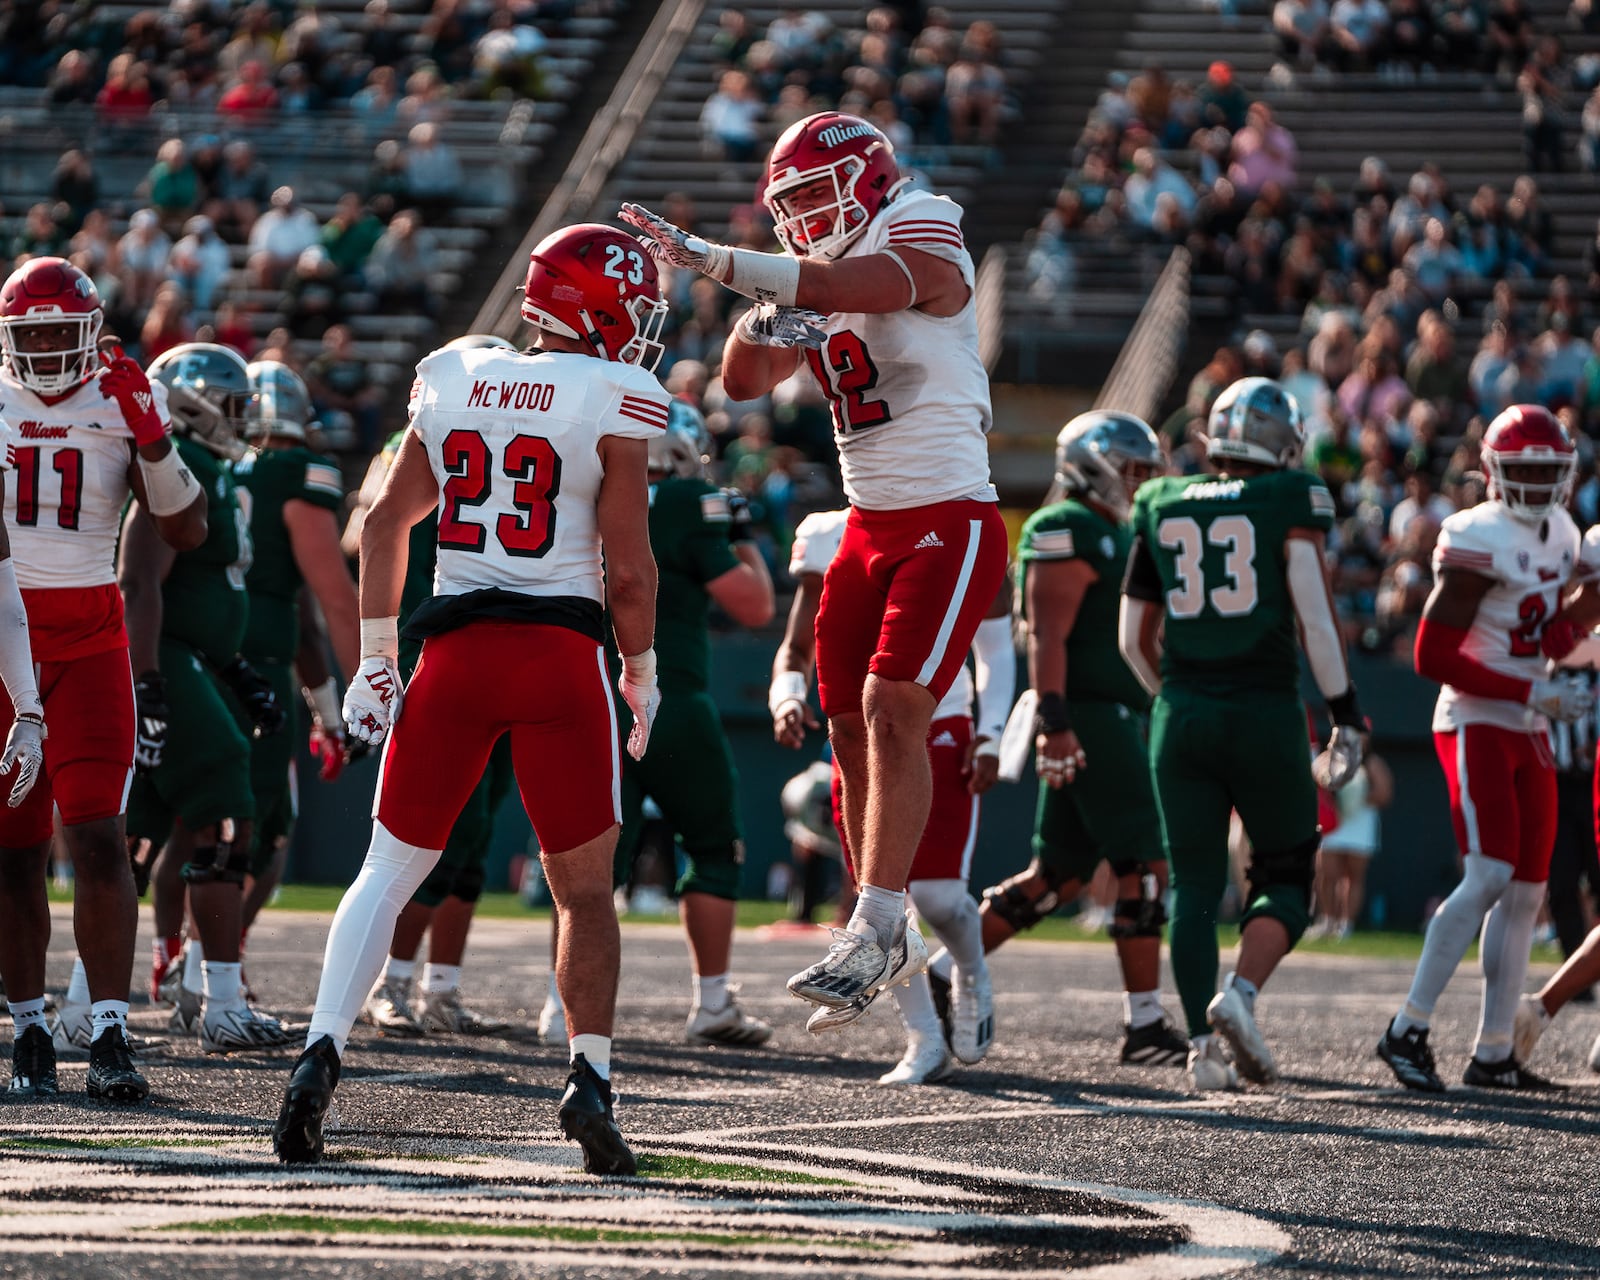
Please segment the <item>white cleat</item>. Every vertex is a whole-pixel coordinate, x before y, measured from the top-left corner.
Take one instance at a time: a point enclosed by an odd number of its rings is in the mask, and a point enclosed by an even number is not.
[[[874,938],[839,929],[830,930],[835,940],[823,960],[790,978],[786,986],[791,994],[815,1004],[842,1009],[864,999],[868,1002],[884,990],[908,981],[915,973],[925,971],[928,959],[926,942],[907,921],[904,932],[887,954]]]
[[[934,1082],[948,1075],[952,1067],[950,1054],[941,1037],[910,1041],[904,1056],[896,1066],[878,1079],[878,1084],[885,1086],[911,1086]]]
[[[713,1012],[698,1005],[687,1018],[685,1040],[692,1045],[714,1045],[734,1047],[754,1047],[767,1043],[774,1029],[763,1020],[747,1014],[737,1005],[737,987],[730,987],[728,1003],[723,1009]]]
[[[994,1000],[990,974],[986,964],[980,956],[977,966],[969,973],[959,964],[953,968],[951,976],[950,999],[951,1035],[950,1049],[956,1058],[968,1065],[980,1062],[988,1052],[994,1037]]]
[[[1551,1023],[1551,1018],[1538,996],[1525,994],[1520,997],[1515,1012],[1513,1030],[1513,1057],[1520,1063],[1528,1063],[1540,1039]]]
[[[890,973],[880,984],[850,1003],[842,1006],[820,1005],[810,1016],[806,1025],[807,1031],[816,1034],[840,1028],[861,1018],[884,990],[901,985],[907,985],[916,974],[926,971],[928,959],[926,944],[919,932],[909,927],[890,953]]]
[[[426,1035],[424,1027],[418,1020],[411,1003],[410,983],[402,980],[386,980],[379,983],[369,995],[362,1009],[362,1017],[383,1035],[398,1038],[417,1038]]]
[[[1256,1083],[1268,1084],[1277,1079],[1277,1070],[1273,1056],[1258,1028],[1251,1012],[1238,992],[1230,986],[1213,998],[1207,1009],[1208,1022],[1228,1042],[1239,1074]]]
[[[87,1052],[93,1036],[93,1028],[90,1004],[62,1004],[56,1016],[49,1024],[53,1044],[58,1051],[76,1052]]]
[[[206,1014],[200,1019],[199,1040],[202,1051],[208,1054],[224,1054],[229,1052],[287,1048],[301,1044],[305,1034],[304,1027],[291,1029],[275,1018],[244,1005]]]
[[[1233,1064],[1229,1062],[1220,1039],[1215,1036],[1200,1036],[1192,1041],[1187,1063],[1187,1069],[1193,1089],[1198,1092],[1216,1092],[1237,1090],[1238,1080]]]
[[[538,1034],[542,1044],[565,1046],[569,1043],[564,1007],[548,998],[540,1013],[538,1023]]]

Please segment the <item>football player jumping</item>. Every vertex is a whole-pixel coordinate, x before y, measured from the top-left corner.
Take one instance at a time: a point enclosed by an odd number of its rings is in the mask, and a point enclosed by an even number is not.
[[[1111,928],[1124,978],[1124,1064],[1183,1065],[1189,1045],[1169,1024],[1160,999],[1160,953],[1167,873],[1142,724],[1150,699],[1116,648],[1118,601],[1133,535],[1127,518],[1140,485],[1165,470],[1159,442],[1147,424],[1130,413],[1091,411],[1069,421],[1057,436],[1056,481],[1065,497],[1036,511],[1023,526],[1017,554],[1021,601],[1027,622],[1030,683],[1037,696],[1036,746],[1039,781],[1032,866],[984,892],[982,916],[984,947],[990,951],[1076,896],[1105,859],[1118,879],[1118,896]],[[936,994],[948,971],[948,955],[929,961]]]
[[[1580,534],[1564,506],[1578,466],[1575,446],[1555,416],[1536,405],[1512,405],[1492,421],[1480,446],[1489,484],[1488,501],[1445,519],[1433,556],[1437,582],[1424,608],[1415,644],[1415,670],[1442,685],[1432,722],[1436,749],[1449,791],[1453,824],[1463,860],[1463,879],[1434,913],[1406,1001],[1384,1033],[1376,1050],[1406,1088],[1443,1092],[1428,1039],[1432,1009],[1481,927],[1484,983],[1480,1024],[1464,1082],[1485,1087],[1524,1090],[1552,1087],[1521,1064],[1513,1049],[1514,1023],[1556,835],[1557,784],[1547,722],[1577,719],[1593,705],[1588,686],[1550,677],[1550,656],[1562,656],[1577,642],[1569,621],[1558,617],[1563,592],[1579,569]]]
[[[652,249],[663,261],[711,276],[760,304],[736,325],[724,355],[723,386],[734,399],[754,399],[796,372],[803,357],[830,401],[850,515],[841,549],[830,567],[817,621],[817,684],[842,776],[844,823],[862,883],[854,914],[823,960],[791,978],[790,993],[817,1005],[841,1009],[904,980],[926,965],[926,944],[905,919],[905,885],[930,810],[932,782],[925,738],[934,711],[962,666],[979,623],[1005,578],[1007,537],[989,475],[986,435],[992,423],[987,376],[978,354],[973,265],[960,234],[961,207],[946,197],[906,189],[887,136],[866,121],[834,111],[805,117],[783,132],[768,159],[763,196],[786,254],[767,254],[704,242],[637,205],[624,206],[622,217],[649,235]]]
[[[167,714],[158,673],[133,678],[114,555],[123,508],[131,493],[151,515],[160,539],[179,551],[195,549],[206,539],[206,496],[170,441],[165,395],[118,346],[99,350],[103,308],[87,275],[61,258],[40,257],[23,264],[0,286],[0,402],[17,431],[14,485],[7,487],[5,512],[45,714],[52,726],[39,782],[18,807],[0,808],[0,969],[18,1031],[12,1066],[12,1093],[47,1097],[57,1091],[53,1046],[42,1022],[46,953],[51,929],[45,879],[54,807],[61,814],[64,842],[74,868],[74,930],[87,975],[93,1028],[86,1088],[90,1096],[122,1102],[143,1100],[149,1090],[128,1049],[126,1023],[137,922],[137,897],[125,841],[123,814],[139,735],[143,763],[157,760]]]
[[[1315,771],[1320,784],[1336,790],[1359,768],[1364,724],[1348,672],[1322,552],[1334,512],[1333,499],[1317,478],[1297,467],[1305,437],[1299,407],[1276,382],[1247,377],[1222,391],[1208,418],[1207,456],[1222,468],[1216,476],[1158,477],[1140,488],[1131,510],[1134,539],[1123,589],[1118,638],[1124,659],[1153,696],[1149,758],[1175,895],[1169,942],[1173,970],[1191,1035],[1188,1069],[1198,1091],[1234,1088],[1237,1072],[1261,1084],[1276,1079],[1276,1064],[1253,1016],[1257,993],[1309,925],[1318,838],[1317,787],[1306,759],[1306,719],[1298,688],[1297,629],[1335,727]],[[1217,912],[1228,878],[1230,812],[1236,810],[1252,845],[1237,967],[1217,994]],[[1217,1036],[1232,1048],[1231,1064]]]
[[[1010,633],[1009,590],[1003,588],[977,629],[972,646],[977,674],[978,715],[975,729],[972,711],[974,683],[963,664],[933,714],[925,743],[933,782],[930,813],[914,857],[906,888],[917,918],[945,944],[941,999],[937,1001],[929,979],[916,972],[892,992],[907,1033],[907,1048],[900,1062],[878,1080],[883,1085],[912,1085],[939,1080],[950,1071],[952,1055],[967,1065],[981,1061],[992,1044],[995,1026],[992,989],[976,905],[968,893],[968,879],[978,831],[979,799],[997,781],[999,740],[1014,693],[1016,660]],[[799,524],[789,570],[798,583],[782,643],[775,658],[769,701],[776,741],[794,748],[802,747],[806,729],[819,727],[806,696],[815,654],[815,622],[827,571],[845,535],[849,512],[842,510],[812,513]],[[864,1014],[872,999],[866,997],[842,1008],[818,1007],[806,1027],[815,1034],[848,1025]],[[847,867],[852,854],[840,812],[840,776],[836,760],[832,773],[834,817]],[[949,1017],[948,1042],[942,1021]]]
[[[637,1164],[612,1115],[610,1056],[621,938],[611,897],[612,861],[621,817],[618,732],[602,645],[605,605],[623,658],[622,694],[635,719],[626,747],[636,760],[644,755],[659,701],[653,646],[656,574],[648,539],[647,445],[668,423],[668,395],[650,373],[662,353],[658,336],[667,311],[654,264],[635,239],[605,226],[579,225],[554,233],[533,249],[521,314],[539,330],[537,351],[440,350],[420,362],[413,416],[385,487],[362,529],[360,590],[362,662],[346,693],[343,715],[352,738],[384,748],[369,853],[333,922],[306,1050],[293,1069],[273,1133],[274,1149],[285,1162],[315,1162],[350,1030],[384,962],[400,909],[432,870],[497,741],[509,733],[516,774],[559,920],[558,976],[570,1034],[571,1070],[558,1114],[563,1131],[581,1145],[589,1173],[632,1174]],[[413,612],[406,630],[423,641],[422,658],[402,695],[398,668],[398,624],[410,529],[438,506],[435,596]]]

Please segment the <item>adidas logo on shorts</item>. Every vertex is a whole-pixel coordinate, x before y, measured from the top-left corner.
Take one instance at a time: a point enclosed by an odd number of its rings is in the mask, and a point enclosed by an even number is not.
[[[929,531],[912,549],[939,548],[945,545],[936,533]]]
[[[954,735],[948,730],[943,731],[928,744],[933,747],[953,747],[958,745]]]

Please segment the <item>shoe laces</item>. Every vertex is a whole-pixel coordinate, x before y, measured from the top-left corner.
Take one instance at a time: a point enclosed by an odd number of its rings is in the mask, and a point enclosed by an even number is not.
[[[1428,1039],[1428,1030],[1414,1028],[1403,1037],[1412,1048],[1414,1060],[1430,1072],[1435,1069],[1435,1060]]]
[[[134,1065],[131,1050],[127,1042],[126,1036],[120,1027],[114,1027],[92,1043],[92,1048],[98,1047],[99,1056],[110,1060],[107,1065],[118,1071],[133,1071]]]
[[[835,940],[830,946],[828,952],[830,956],[847,951],[857,946],[866,945],[878,945],[875,937],[859,934],[844,928],[830,927],[829,932]]]

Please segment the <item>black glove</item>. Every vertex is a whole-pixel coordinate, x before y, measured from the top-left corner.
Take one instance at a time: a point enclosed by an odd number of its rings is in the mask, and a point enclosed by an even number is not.
[[[286,723],[286,713],[279,703],[271,686],[243,656],[237,656],[219,672],[219,676],[240,702],[255,727],[254,736],[258,738],[271,736],[283,730]]]
[[[149,772],[160,766],[164,751],[170,713],[166,698],[166,688],[164,679],[160,672],[152,669],[140,675],[135,682],[136,732],[135,764],[142,771]]]
[[[749,500],[743,492],[735,488],[722,490],[730,516],[729,542],[736,543],[752,540],[754,536],[753,519]]]

